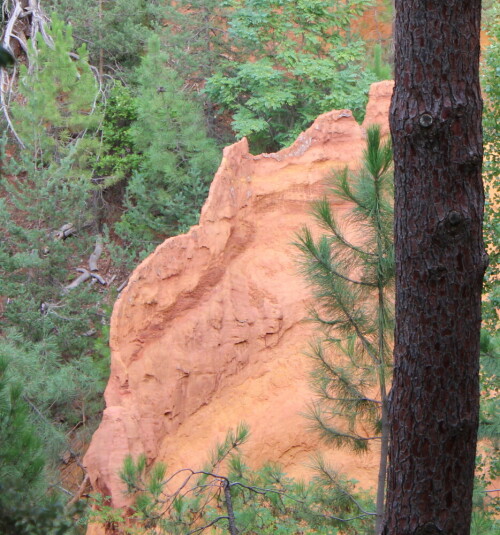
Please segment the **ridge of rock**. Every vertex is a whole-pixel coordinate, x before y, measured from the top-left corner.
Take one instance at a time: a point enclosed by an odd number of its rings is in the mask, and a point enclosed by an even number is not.
[[[361,127],[347,109],[322,114],[291,146],[273,154],[250,155],[246,138],[224,149],[221,165],[214,178],[199,223],[186,234],[169,238],[136,268],[115,305],[111,321],[111,375],[105,392],[106,410],[83,461],[94,489],[109,497],[116,508],[128,504],[118,473],[126,455],[146,454],[148,461],[163,460],[170,469],[201,466],[215,442],[222,439],[228,429],[243,421],[250,425],[251,437],[244,450],[249,464],[256,467],[268,460],[280,462],[291,476],[306,475],[308,455],[318,449],[317,437],[307,431],[307,423],[301,414],[313,396],[308,385],[308,361],[304,354],[314,333],[312,326],[304,322],[311,293],[299,274],[292,240],[303,225],[314,226],[309,214],[310,202],[323,194],[326,178],[333,169],[358,167],[365,144],[365,128],[375,122],[381,124],[384,132],[388,132],[387,118],[393,82],[380,82],[372,86],[365,120]],[[335,450],[333,459],[337,467],[366,486],[375,485],[376,463],[371,456],[355,457]],[[335,204],[334,208],[340,215],[347,205]]]

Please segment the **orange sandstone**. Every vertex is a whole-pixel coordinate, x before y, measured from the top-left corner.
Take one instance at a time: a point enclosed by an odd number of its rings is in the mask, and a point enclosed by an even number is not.
[[[111,376],[105,393],[106,407],[100,427],[96,431],[84,461],[94,489],[110,497],[116,507],[128,503],[118,474],[125,456],[145,453],[149,461],[164,460],[171,471],[181,467],[200,467],[214,443],[224,437],[228,429],[245,420],[252,434],[244,450],[249,464],[256,467],[267,461],[280,462],[291,476],[307,475],[310,455],[319,448],[317,436],[307,430],[308,424],[302,415],[313,396],[308,385],[308,359],[304,355],[315,328],[304,321],[311,293],[298,272],[292,240],[302,226],[311,225],[310,202],[323,194],[326,176],[334,169],[358,166],[365,145],[366,125],[380,122],[387,133],[387,117],[393,82],[373,84],[364,125],[360,127],[347,109],[322,114],[291,146],[275,154],[250,155],[246,139],[224,149],[222,162],[214,179],[199,223],[186,234],[168,239],[137,267],[114,307],[111,324]],[[334,465],[366,487],[375,486],[376,460],[373,456],[355,457],[337,449],[327,454]],[[334,208],[340,214],[347,206],[335,203]]]

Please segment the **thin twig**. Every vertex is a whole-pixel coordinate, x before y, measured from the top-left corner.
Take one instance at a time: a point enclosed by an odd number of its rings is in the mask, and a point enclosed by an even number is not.
[[[117,291],[119,293],[126,287],[129,281],[129,279],[128,277],[118,286]]]
[[[222,520],[228,520],[230,519],[226,516],[219,516],[204,526],[202,526],[193,530],[189,531],[186,535],[192,535],[196,533],[198,533],[205,530]]]

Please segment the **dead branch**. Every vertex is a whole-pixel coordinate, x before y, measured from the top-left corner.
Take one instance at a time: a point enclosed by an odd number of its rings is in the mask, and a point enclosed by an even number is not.
[[[8,51],[12,50],[11,41],[18,43],[21,49],[26,55],[28,66],[28,71],[32,72],[32,66],[26,42],[29,37],[35,45],[38,35],[41,35],[43,40],[50,48],[54,49],[54,43],[52,38],[47,32],[47,26],[50,20],[44,12],[40,4],[40,0],[3,0],[2,5],[2,11],[7,23],[3,33],[2,44]],[[12,80],[16,75],[16,69],[11,77],[3,67],[0,71],[0,106],[8,126],[19,146],[24,149],[26,147],[22,140],[15,130],[8,111],[6,95],[7,88],[12,86]],[[93,112],[96,106],[97,96],[93,106]]]
[[[77,268],[76,270],[83,274],[76,278],[73,282],[63,288],[63,293],[67,293],[69,291],[77,287],[82,283],[91,278],[91,273],[88,271],[82,268]]]
[[[0,105],[5,119],[9,128],[20,147],[24,149],[25,145],[15,130],[10,117],[7,106],[5,95],[6,91],[5,87],[10,85],[10,81],[7,73],[4,68],[0,68]]]
[[[126,280],[121,283],[117,289],[118,293],[120,293],[127,285],[129,281],[129,278],[126,279]]]
[[[66,507],[67,508],[71,507],[75,503],[80,500],[89,481],[89,476],[86,472],[83,480],[78,489],[72,498],[67,502]]]
[[[3,45],[9,50],[11,49],[10,42],[14,32],[14,26],[20,17],[23,12],[23,9],[19,1],[20,0],[14,0],[14,4],[13,9],[9,10],[7,7],[7,2],[4,0],[3,9],[8,17],[8,21],[7,25],[5,29],[3,40]]]
[[[97,263],[101,255],[103,250],[102,237],[99,235],[96,240],[96,244],[93,253],[90,255],[89,260],[89,269],[91,272],[98,271],[98,268]]]
[[[96,329],[91,329],[82,334],[83,337],[90,337],[94,336],[97,332]]]
[[[71,223],[67,223],[62,226],[56,231],[53,233],[54,239],[59,240],[64,240],[70,236],[75,234],[76,230],[75,226]]]
[[[97,280],[100,284],[104,286],[107,284],[104,278],[98,274],[96,273],[90,273],[90,275],[93,279]]]
[[[45,14],[42,9],[40,5],[40,0],[29,0],[29,4],[26,10],[27,14],[30,14],[32,18],[31,25],[31,38],[35,39],[37,34],[40,33],[44,41],[49,47],[54,48],[54,44],[52,39],[50,35],[46,32],[46,26],[49,22],[49,18]]]

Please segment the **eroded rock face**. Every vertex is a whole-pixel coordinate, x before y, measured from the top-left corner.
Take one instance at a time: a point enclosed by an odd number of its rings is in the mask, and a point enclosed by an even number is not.
[[[249,155],[246,139],[226,148],[198,226],[192,228],[189,233],[166,240],[134,272],[114,308],[111,327],[111,376],[105,393],[106,407],[101,425],[96,432],[84,461],[94,488],[111,498],[115,507],[127,503],[118,473],[127,454],[145,453],[149,461],[163,460],[172,471],[181,467],[199,468],[216,441],[223,439],[227,430],[244,420],[250,427],[252,436],[245,448],[248,463],[254,467],[268,460],[280,462],[290,475],[304,475],[310,453],[318,448],[318,438],[307,431],[307,422],[301,414],[312,397],[308,384],[308,360],[304,355],[314,327],[304,321],[311,295],[298,271],[295,248],[291,245],[298,229],[313,224],[309,215],[310,203],[324,192],[326,176],[334,169],[358,166],[365,144],[365,126],[378,121],[387,132],[387,117],[393,82],[383,82],[373,85],[364,125],[360,127],[347,109],[324,114],[288,148],[273,154]],[[335,465],[366,486],[375,485],[376,463],[372,457],[352,457],[336,450],[331,456]],[[339,203],[334,209],[341,213],[346,207]]]

